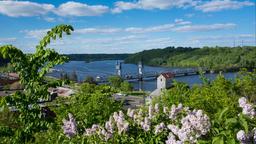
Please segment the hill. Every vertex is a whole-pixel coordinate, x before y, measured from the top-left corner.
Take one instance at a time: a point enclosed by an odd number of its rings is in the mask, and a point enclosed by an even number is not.
[[[127,63],[136,63],[139,61],[144,61],[142,62],[146,65],[159,66],[163,66],[167,65],[167,61],[170,57],[181,54],[188,52],[192,52],[192,51],[196,50],[196,48],[184,47],[177,47],[179,48],[171,47],[167,47],[163,49],[158,48],[160,49],[145,50],[141,52],[133,54],[126,58],[125,61]]]
[[[141,60],[142,60],[144,64],[154,66],[158,66],[181,67],[203,67],[212,69],[216,70],[217,69],[222,69],[239,68],[243,67],[252,68],[256,67],[256,47],[250,46],[244,47],[215,47],[193,48],[186,48],[180,47],[176,48],[172,47],[168,47],[163,49],[154,49],[140,52],[132,55],[125,59],[125,63],[136,63]]]

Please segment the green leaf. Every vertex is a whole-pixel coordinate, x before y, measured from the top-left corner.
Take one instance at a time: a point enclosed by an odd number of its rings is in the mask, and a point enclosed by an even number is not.
[[[239,121],[240,123],[243,127],[246,133],[250,132],[249,131],[248,128],[249,130],[248,125],[248,124],[246,120],[243,116],[244,115],[239,115]]]
[[[212,144],[224,144],[224,142],[223,137],[214,137],[212,141]]]
[[[238,122],[239,121],[235,118],[230,118],[225,121],[225,126],[229,127],[233,125],[236,125]]]
[[[220,114],[218,118],[218,120],[220,123],[223,119],[224,115],[228,112],[229,108],[230,107],[227,107],[223,109]]]

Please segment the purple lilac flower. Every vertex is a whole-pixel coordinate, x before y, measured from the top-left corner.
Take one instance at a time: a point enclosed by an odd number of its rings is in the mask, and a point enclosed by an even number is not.
[[[152,105],[149,105],[148,110],[148,114],[150,119],[154,118],[153,117],[154,110]]]
[[[168,136],[166,141],[164,142],[167,144],[183,144],[183,142],[178,140],[176,140],[175,135],[174,137],[173,133],[170,132]]]
[[[155,134],[159,134],[160,133],[164,130],[165,130],[166,127],[164,123],[162,121],[161,123],[155,126]]]
[[[77,131],[76,121],[75,120],[72,114],[69,113],[68,116],[69,117],[68,120],[64,119],[63,122],[63,127],[62,127],[64,131],[64,134],[68,137],[70,138],[76,135]]]
[[[239,106],[243,109],[242,112],[243,114],[248,116],[252,118],[254,118],[256,116],[256,112],[252,104],[248,103],[247,99],[245,97],[241,97],[238,102],[239,102]]]
[[[109,121],[108,120],[105,124],[105,129],[109,132],[113,134],[114,132],[114,122],[112,121],[114,121],[112,116],[110,116]]]
[[[143,122],[141,122],[142,129],[145,131],[149,131],[150,129],[151,122],[150,121],[148,117],[145,117]]]
[[[247,144],[248,140],[248,136],[246,134],[244,130],[240,130],[237,134],[237,139],[240,143],[241,144]]]
[[[127,115],[131,118],[135,117],[134,116],[134,109],[132,109],[128,108],[127,113]]]
[[[159,104],[157,102],[154,107],[154,110],[157,114],[159,111]]]
[[[182,104],[179,104],[177,108],[174,104],[173,104],[171,108],[171,110],[169,114],[169,118],[171,119],[175,119],[178,113],[182,111],[183,107]]]

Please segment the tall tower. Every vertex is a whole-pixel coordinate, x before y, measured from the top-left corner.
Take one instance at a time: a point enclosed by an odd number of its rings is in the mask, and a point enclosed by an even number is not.
[[[117,61],[116,64],[116,75],[120,76],[121,78],[122,75],[121,69],[122,70],[121,62]]]
[[[143,75],[143,66],[142,61],[139,61],[138,64],[138,76],[140,81],[142,81]]]

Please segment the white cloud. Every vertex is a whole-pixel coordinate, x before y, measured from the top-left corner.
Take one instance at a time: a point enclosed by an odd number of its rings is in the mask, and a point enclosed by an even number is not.
[[[217,24],[201,25],[189,25],[177,27],[173,29],[174,31],[179,32],[188,32],[203,31],[221,30],[226,29],[230,29],[235,27],[237,25],[232,23],[227,23],[225,24]]]
[[[55,5],[49,4],[43,4],[34,2],[26,1],[0,1],[0,14],[6,15],[12,17],[23,17],[38,16],[45,15],[49,13],[55,13],[56,15],[63,16],[96,16],[101,15],[108,12],[109,10],[110,9],[106,6],[100,5],[88,5],[84,3],[82,3],[71,1],[62,4],[58,7],[53,6]],[[49,21],[53,21],[52,17],[51,19],[47,18],[45,20]]]
[[[256,38],[256,34],[241,34],[237,37],[242,38]],[[256,39],[255,40],[256,42]]]
[[[107,34],[120,32],[122,30],[119,28],[86,28],[82,29],[79,29],[75,30],[75,33],[84,34],[88,34],[92,33],[99,34]]]
[[[236,34],[232,35],[223,35],[207,36],[197,36],[190,38],[189,42],[190,41],[197,41],[200,45],[201,46],[217,46],[215,45],[222,46],[238,46],[238,45],[242,46],[247,45],[256,46],[256,35],[254,34]]]
[[[176,19],[174,23],[159,25],[148,27],[137,27],[117,28],[89,28],[75,29],[74,33],[75,35],[80,34],[108,34],[127,33],[137,34],[144,33],[163,32],[173,31],[178,32],[193,32],[208,31],[219,30],[235,28],[236,24],[230,23],[218,24],[198,25],[192,25],[190,21],[185,21],[182,19]],[[40,29],[36,30],[26,30],[20,31],[26,34],[26,37],[31,38],[41,39],[47,32],[50,29]]]
[[[153,38],[148,36],[138,35],[128,35],[124,36],[105,37],[99,38],[87,38],[79,37],[68,39],[63,43],[59,43],[57,42],[55,46],[57,47],[61,45],[62,51],[66,51],[65,50],[64,48],[68,46],[69,49],[72,49],[72,53],[118,53],[131,52],[140,51],[144,49],[149,49],[154,48],[163,47],[167,45],[170,45],[172,41],[171,38],[163,37],[157,38]],[[78,44],[77,41],[81,41]]]
[[[136,9],[140,7],[139,6],[137,3],[127,2],[119,1],[115,3],[115,8],[113,9],[112,10],[113,13],[119,13],[123,11],[124,10]]]
[[[158,9],[162,10],[166,9],[175,8],[173,7],[180,8],[193,7],[198,10],[200,10],[204,12],[211,12],[225,10],[234,9],[238,9],[246,6],[250,6],[254,5],[254,3],[249,1],[245,1],[227,0],[212,0],[208,1],[196,0],[137,0],[139,1],[132,2],[118,1],[114,4],[115,6],[112,10],[113,13],[121,13],[122,11],[136,9],[142,9],[147,10]],[[190,14],[189,13],[188,17],[192,17],[194,15]]]
[[[39,4],[34,2],[24,1],[0,1],[0,14],[6,15],[12,17],[20,17],[35,16],[44,15],[53,10],[54,8],[55,7],[51,4]]]
[[[36,30],[24,30],[20,32],[25,33],[27,38],[34,38],[39,39],[43,38],[44,35],[46,35],[47,31],[51,30],[49,29],[40,29]]]
[[[191,22],[189,21],[185,21],[182,19],[176,19],[174,20],[175,24],[180,25],[184,25],[191,24]]]
[[[56,18],[50,17],[44,17],[43,19],[48,22],[55,22],[56,20]]]
[[[129,27],[124,30],[124,31],[132,33],[141,33],[156,32],[160,32],[169,31],[176,26],[174,25],[176,24],[163,24],[165,25],[161,25],[144,28],[136,27]]]
[[[253,40],[253,38],[256,42],[256,35],[252,34],[238,34],[234,35],[223,35],[219,36],[221,35],[209,36],[201,36],[192,38],[193,40],[208,41],[219,41],[228,40],[233,42],[233,40]]]
[[[63,16],[96,16],[101,15],[109,11],[109,8],[107,6],[99,5],[89,5],[82,3],[71,1],[64,3],[59,6],[54,12],[55,13],[58,15]]]
[[[119,1],[115,3],[115,8],[113,9],[112,10],[113,13],[119,13],[125,10],[138,9],[146,9],[144,10],[158,9],[162,10],[174,7],[182,8],[190,6],[195,6],[198,2],[199,1],[191,0],[139,0],[135,2],[129,2]]]
[[[18,39],[16,38],[0,38],[0,43],[5,43],[14,42]]]
[[[196,6],[195,8],[204,12],[212,12],[224,10],[234,9],[238,9],[246,6],[250,6],[254,5],[254,3],[249,1],[241,1],[225,0],[213,0],[211,1],[205,2],[204,4]]]

